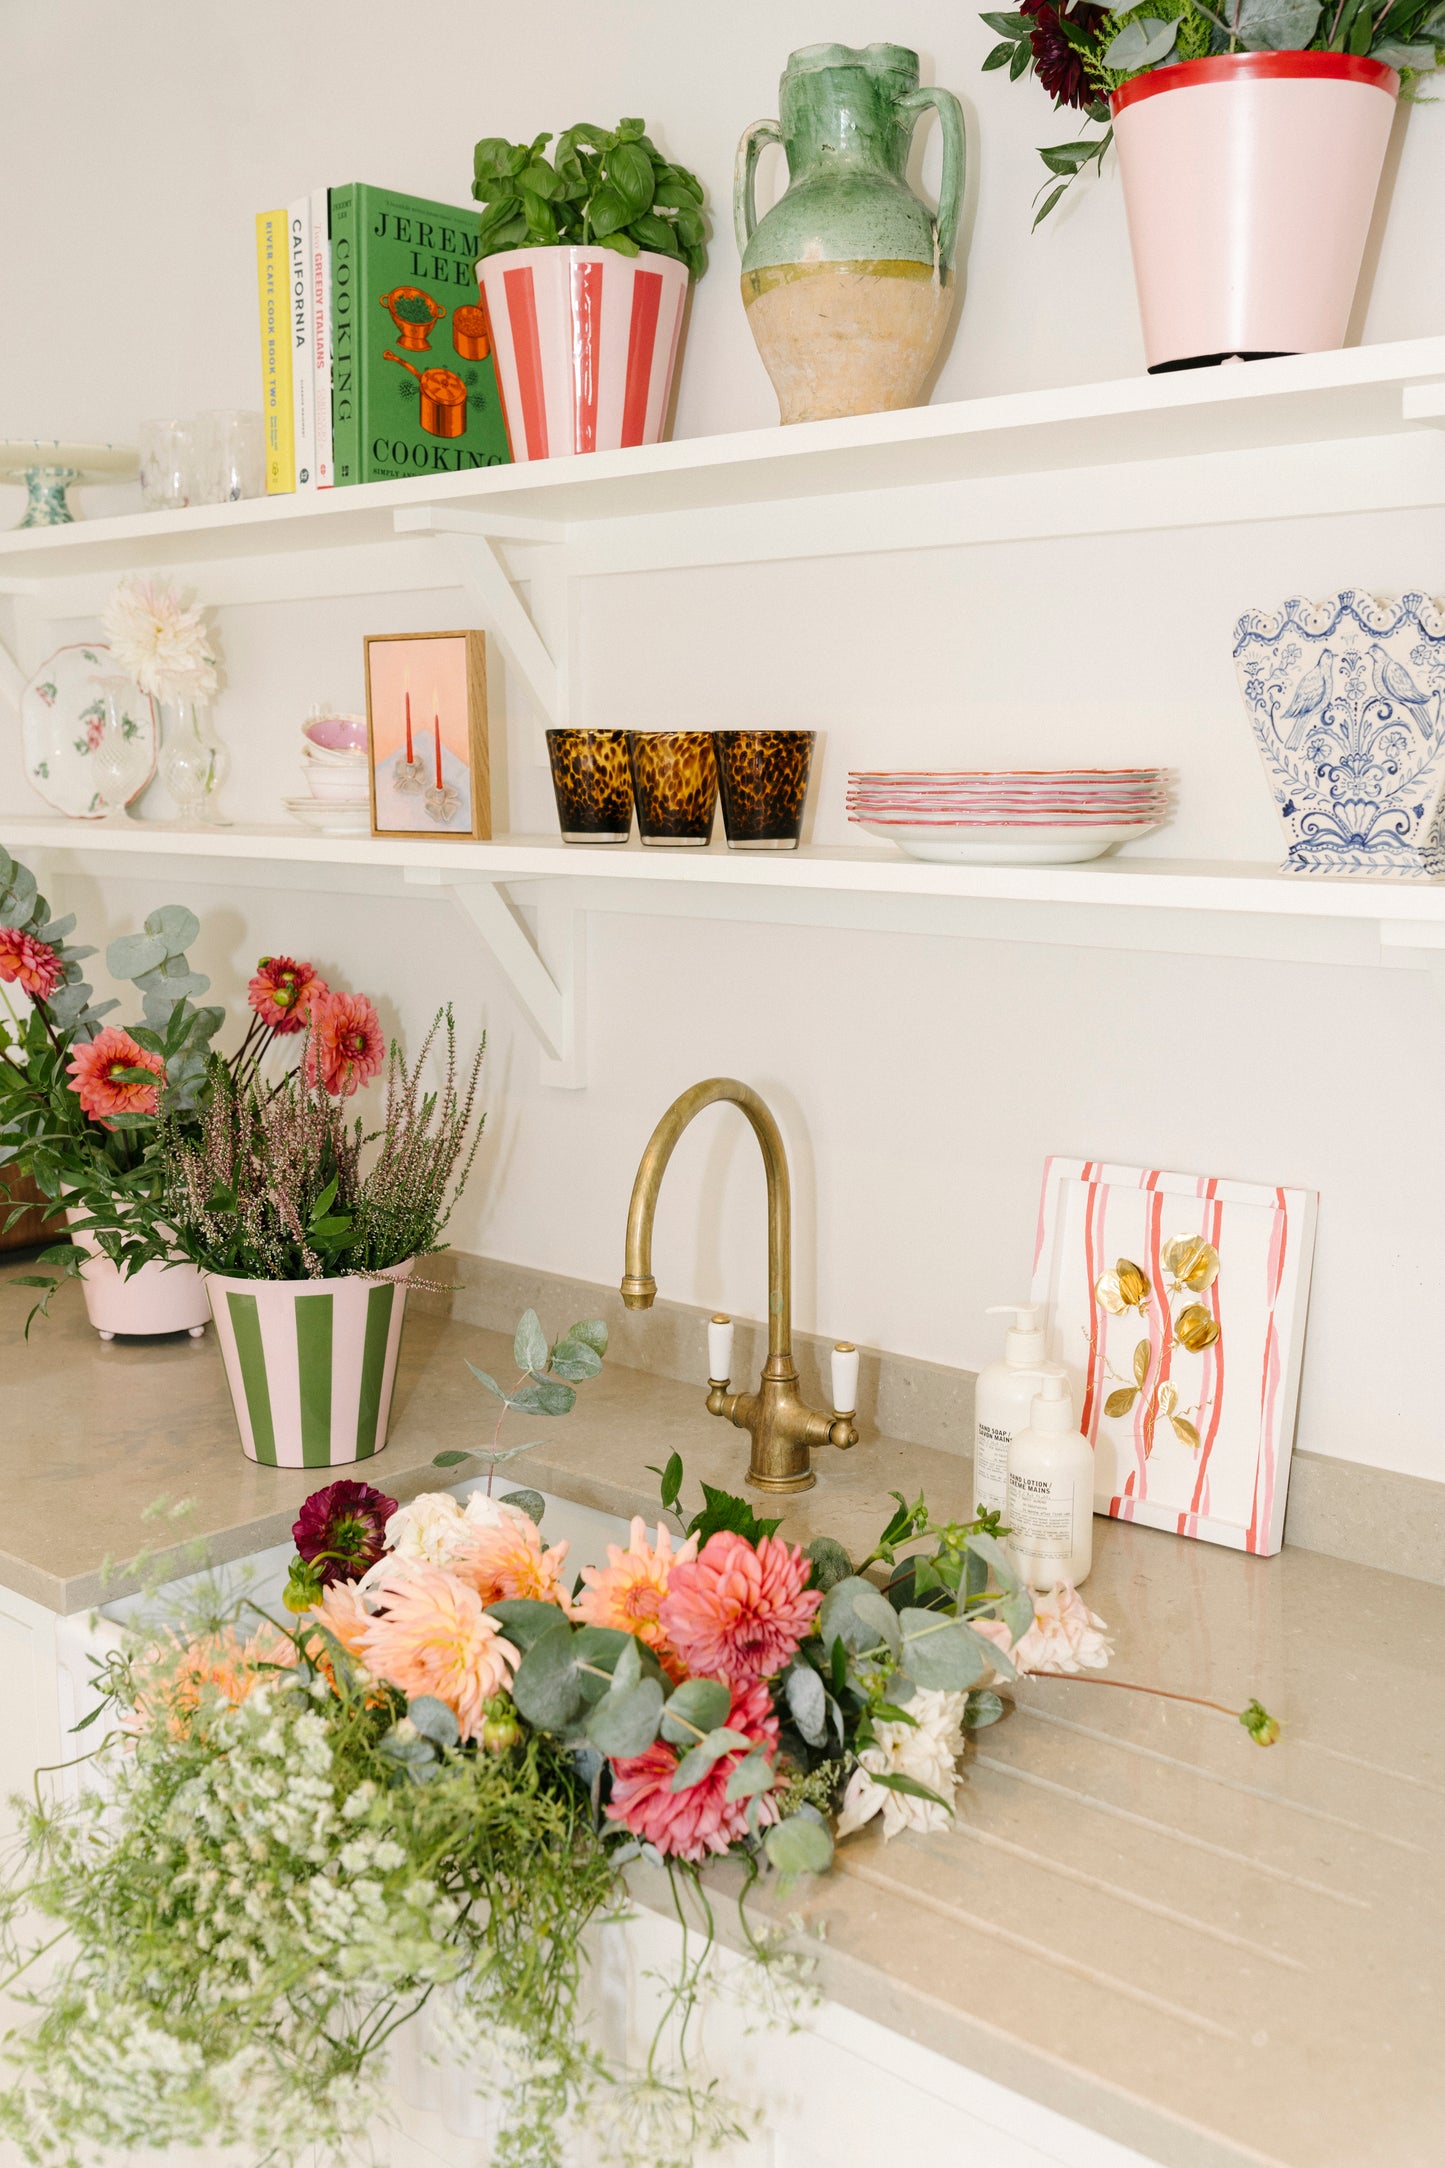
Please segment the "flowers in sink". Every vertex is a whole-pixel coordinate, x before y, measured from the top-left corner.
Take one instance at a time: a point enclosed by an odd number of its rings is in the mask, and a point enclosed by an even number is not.
[[[36,1998],[40,2022],[8,2042],[18,2082],[0,2101],[0,2124],[36,2163],[56,2158],[50,2137],[128,2152],[166,2142],[243,2146],[277,2161],[356,2156],[379,2111],[387,2035],[445,1985],[449,2047],[488,2054],[502,2124],[495,2157],[522,2168],[561,2168],[569,2130],[633,2088],[642,2120],[667,2107],[668,2141],[617,2159],[689,2164],[734,2130],[727,2104],[656,2043],[642,2076],[615,2067],[585,2028],[581,1998],[589,1926],[625,1907],[628,1861],[659,1865],[710,1914],[701,1874],[719,1856],[788,1884],[829,1864],[835,1842],[874,1822],[885,1836],[947,1827],[965,1738],[1006,1713],[999,1685],[1022,1670],[1096,1670],[1107,1658],[1105,1628],[1069,1588],[1035,1602],[1014,1577],[994,1519],[947,1524],[900,1495],[872,1551],[856,1562],[831,1538],[792,1544],[745,1501],[705,1485],[698,1510],[682,1512],[683,1467],[675,1455],[662,1472],[663,1513],[573,1578],[567,1544],[546,1542],[539,1493],[424,1493],[404,1504],[355,1479],[319,1489],[298,1515],[286,1617],[270,1620],[248,1603],[140,1624],[103,1681],[119,1720],[95,1758],[106,1790],[35,1808],[24,1830],[30,1872],[0,1892],[0,1921],[19,1962],[63,1928],[66,1950]],[[489,1386],[507,1409],[563,1414],[602,1365],[607,1333],[591,1320],[550,1341],[531,1312],[516,1330],[517,1383]],[[666,2001],[665,2028],[696,2002],[707,1957],[693,1945]],[[1253,1702],[1241,1721],[1265,1745],[1278,1728]],[[760,1961],[771,1951],[743,1917]]]

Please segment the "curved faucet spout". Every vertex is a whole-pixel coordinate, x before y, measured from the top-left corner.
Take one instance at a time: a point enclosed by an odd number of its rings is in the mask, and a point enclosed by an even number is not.
[[[771,1111],[755,1091],[735,1078],[717,1077],[702,1081],[681,1094],[661,1117],[644,1152],[632,1192],[627,1225],[625,1274],[620,1289],[628,1309],[651,1308],[656,1292],[651,1260],[653,1221],[662,1178],[679,1137],[701,1110],[722,1100],[738,1107],[750,1123],[762,1151],[767,1182],[769,1287],[768,1314],[770,1360],[783,1357],[791,1369],[791,1216],[789,1175],[783,1139]]]

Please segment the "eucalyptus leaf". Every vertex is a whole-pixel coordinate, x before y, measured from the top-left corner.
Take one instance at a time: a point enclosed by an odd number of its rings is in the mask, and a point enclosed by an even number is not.
[[[744,1798],[755,1798],[772,1789],[775,1779],[775,1773],[764,1746],[760,1745],[735,1765],[728,1777],[725,1792],[725,1798],[730,1804]]]
[[[625,1646],[618,1654],[612,1669],[612,1693],[619,1695],[629,1692],[640,1682],[642,1674],[641,1648],[635,1637],[629,1636]]]
[[[531,1381],[506,1397],[511,1408],[552,1417],[562,1416],[570,1412],[576,1401],[576,1393],[570,1385],[548,1378]]]
[[[163,940],[168,956],[181,958],[200,936],[200,922],[194,913],[185,906],[172,904],[163,906],[148,916],[145,922],[145,933]]]
[[[541,1373],[547,1366],[548,1343],[536,1312],[529,1308],[523,1315],[516,1329],[514,1340],[514,1358],[520,1371]]]
[[[663,1687],[658,1679],[640,1679],[626,1691],[612,1690],[597,1702],[587,1720],[587,1737],[609,1757],[629,1757],[643,1753],[656,1739],[663,1706]]]
[[[988,1689],[981,1689],[970,1693],[965,1704],[962,1721],[965,1731],[983,1729],[998,1721],[1004,1713],[1004,1705],[1000,1696]]]
[[[540,1638],[560,1622],[566,1625],[556,1605],[526,1598],[501,1599],[488,1607],[488,1616],[497,1622],[506,1638],[523,1651],[529,1650]]]
[[[663,1713],[661,1726],[663,1738],[673,1745],[691,1746],[699,1735],[706,1735],[722,1724],[731,1706],[731,1694],[727,1685],[720,1681],[695,1677],[684,1682],[671,1694]]]
[[[580,1320],[569,1327],[564,1337],[564,1344],[573,1344],[587,1347],[599,1357],[605,1357],[609,1338],[607,1325],[602,1319]]]
[[[919,1687],[962,1691],[989,1676],[992,1670],[991,1645],[960,1620],[947,1618],[930,1611],[910,1609],[900,1614],[909,1673]]]
[[[1135,16],[1125,23],[1103,54],[1102,63],[1105,68],[1121,73],[1138,71],[1161,64],[1174,47],[1178,29],[1177,21]]]
[[[513,1507],[527,1516],[536,1525],[540,1526],[545,1512],[545,1498],[536,1489],[522,1488],[503,1494],[500,1503]]]
[[[557,1377],[574,1382],[586,1381],[598,1375],[603,1367],[601,1357],[591,1348],[579,1342],[564,1340],[552,1351],[550,1368]]]
[[[165,962],[168,951],[165,940],[159,936],[143,934],[131,934],[118,937],[109,944],[106,951],[106,967],[114,978],[132,980],[154,971]]]
[[[523,1719],[543,1730],[564,1734],[573,1729],[582,1717],[589,1703],[588,1682],[579,1670],[573,1646],[574,1637],[571,1628],[553,1610],[556,1622],[533,1641],[516,1672],[511,1695]],[[494,1616],[507,1605],[491,1607]]]
[[[407,1715],[420,1733],[441,1749],[455,1748],[460,1743],[460,1728],[454,1712],[440,1699],[430,1696],[419,1696],[408,1701]]]
[[[1318,28],[1323,10],[1319,0],[1240,0],[1237,21],[1239,39],[1247,50],[1260,51],[1302,50],[1308,47]]]
[[[507,1399],[505,1391],[491,1375],[469,1361],[466,1361],[466,1366],[477,1380],[490,1392],[503,1401]]]
[[[691,1789],[704,1780],[718,1760],[728,1753],[751,1748],[752,1742],[748,1736],[724,1726],[714,1730],[682,1757],[672,1776],[670,1790],[675,1793]]]
[[[852,1563],[845,1548],[834,1539],[826,1536],[818,1536],[807,1545],[807,1553],[812,1565],[811,1586],[826,1592],[840,1582],[851,1577],[853,1573]]]
[[[797,1663],[788,1671],[784,1684],[785,1698],[794,1722],[806,1743],[814,1747],[824,1746],[827,1736],[826,1694],[821,1678],[807,1664]]]
[[[819,1612],[819,1628],[825,1645],[838,1638],[853,1655],[873,1652],[881,1646],[895,1659],[901,1652],[901,1637],[897,1614],[889,1603],[867,1580],[851,1575],[830,1589]]]
[[[808,1873],[821,1873],[830,1866],[833,1855],[833,1841],[830,1833],[822,1823],[797,1813],[772,1825],[765,1834],[763,1844],[768,1861],[780,1875],[789,1880]]]

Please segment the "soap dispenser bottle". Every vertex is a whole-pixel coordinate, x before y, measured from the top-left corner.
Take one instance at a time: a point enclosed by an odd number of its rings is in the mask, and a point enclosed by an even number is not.
[[[1006,1515],[1009,1551],[1020,1575],[1033,1590],[1047,1592],[1063,1579],[1080,1585],[1092,1568],[1093,1448],[1076,1427],[1066,1373],[1060,1365],[1046,1365],[1032,1405],[1028,1426],[1016,1433],[1009,1451]]]
[[[973,1493],[978,1510],[1004,1511],[1007,1499],[1008,1449],[1014,1434],[1026,1426],[1046,1361],[1046,1345],[1041,1304],[991,1306],[986,1315],[1008,1315],[1016,1321],[1006,1334],[1004,1356],[984,1367],[976,1381]]]

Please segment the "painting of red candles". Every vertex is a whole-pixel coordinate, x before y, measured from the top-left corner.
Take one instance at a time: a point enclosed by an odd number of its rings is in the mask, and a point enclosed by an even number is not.
[[[487,839],[492,836],[485,675],[485,636],[478,630],[454,632],[370,635],[365,643],[373,834]]]

